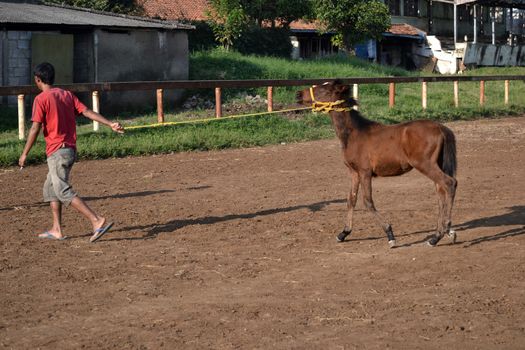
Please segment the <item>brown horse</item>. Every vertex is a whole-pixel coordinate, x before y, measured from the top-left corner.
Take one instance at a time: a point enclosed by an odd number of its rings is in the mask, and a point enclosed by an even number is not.
[[[297,99],[299,103],[313,106],[314,110],[328,112],[342,147],[344,161],[350,172],[352,185],[348,198],[348,213],[345,227],[336,239],[341,242],[352,232],[354,206],[356,205],[359,184],[362,188],[364,205],[371,212],[386,234],[390,247],[395,247],[395,238],[390,224],[383,219],[374,206],[372,195],[371,178],[377,176],[394,176],[401,175],[415,168],[435,183],[439,204],[439,214],[436,234],[431,237],[427,244],[435,246],[446,232],[455,243],[456,234],[451,229],[451,215],[457,184],[455,177],[456,169],[456,151],[455,136],[450,129],[436,122],[425,120],[414,121],[393,125],[385,125],[366,119],[353,108],[357,103],[350,95],[349,86],[337,81],[311,87],[298,92]]]

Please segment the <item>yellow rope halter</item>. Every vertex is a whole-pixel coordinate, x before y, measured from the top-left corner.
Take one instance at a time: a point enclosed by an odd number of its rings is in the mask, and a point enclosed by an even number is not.
[[[342,112],[346,111],[347,112],[351,110],[351,108],[347,107],[340,107],[336,108],[335,106],[341,105],[346,101],[342,100],[338,100],[334,102],[326,102],[316,101],[314,96],[313,87],[310,87],[310,92],[312,103],[312,110],[316,112],[323,112],[327,113],[331,111]]]

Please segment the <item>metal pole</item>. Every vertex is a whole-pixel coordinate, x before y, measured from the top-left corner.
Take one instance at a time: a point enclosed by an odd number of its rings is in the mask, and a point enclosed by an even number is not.
[[[215,94],[216,106],[215,110],[216,118],[218,118],[222,117],[222,113],[221,96],[221,88],[217,87],[215,89]]]
[[[93,91],[92,94],[92,108],[94,112],[99,113],[100,113],[99,102],[99,95],[98,91]],[[98,131],[99,129],[99,122],[95,121],[93,121],[93,129],[94,131]]]
[[[432,10],[433,2],[432,0],[428,0],[428,32],[429,34],[433,34],[433,12]]]
[[[427,82],[422,82],[422,107],[425,111],[427,108]]]
[[[473,7],[473,15],[474,19],[473,28],[474,33],[473,34],[473,43],[477,43],[477,31],[478,33],[477,26],[477,20],[478,22],[477,15],[477,5],[474,4]]]
[[[459,85],[458,81],[454,81],[454,104],[456,108],[459,107]]]
[[[18,116],[19,140],[24,140],[25,138],[25,111],[24,96],[25,95],[22,94],[18,95]]]
[[[389,82],[389,107],[392,108],[394,107],[395,103],[395,83],[391,82],[390,84]]]
[[[496,44],[495,29],[495,7],[491,8],[491,23],[492,41],[492,45],[494,45]]]
[[[458,7],[455,3],[454,6],[454,48],[455,50],[458,36]]]
[[[158,123],[164,123],[163,101],[163,89],[158,89],[156,90],[157,98],[157,115]]]
[[[267,108],[268,112],[272,112],[273,110],[273,88],[272,86],[268,86],[267,89]]]
[[[513,9],[512,7],[508,9],[509,15],[509,34],[510,32],[509,44],[512,46],[514,46],[514,42],[513,37],[514,39],[513,30]]]

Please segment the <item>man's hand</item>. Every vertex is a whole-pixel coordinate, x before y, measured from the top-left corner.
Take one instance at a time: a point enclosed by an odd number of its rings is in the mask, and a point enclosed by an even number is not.
[[[23,154],[22,154],[19,159],[19,162],[18,163],[21,169],[25,166],[25,163],[27,155]]]
[[[116,122],[110,124],[111,129],[116,132],[122,134],[124,133],[124,129],[122,125],[120,123]]]
[[[26,144],[23,150],[19,159],[19,165],[21,169],[25,166],[26,159],[28,154],[31,149],[37,138],[41,128],[41,124],[38,122],[33,122],[32,126],[29,132],[27,139]]]

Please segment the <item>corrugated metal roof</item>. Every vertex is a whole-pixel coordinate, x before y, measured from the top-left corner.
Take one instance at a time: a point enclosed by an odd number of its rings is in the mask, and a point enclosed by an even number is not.
[[[525,9],[525,0],[434,0],[440,2],[442,2],[459,5],[468,4],[474,4],[486,6],[491,7],[504,7],[521,9]]]
[[[194,26],[179,23],[175,21],[165,21],[139,17],[116,14],[73,7],[23,3],[0,2],[0,25],[16,24],[29,25],[53,25],[101,27],[135,28],[154,29],[194,29]]]

